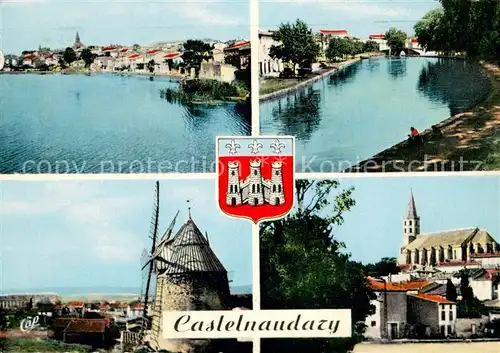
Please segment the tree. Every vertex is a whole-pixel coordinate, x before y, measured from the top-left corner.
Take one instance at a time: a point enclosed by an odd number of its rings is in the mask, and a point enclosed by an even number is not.
[[[350,54],[350,44],[348,40],[343,38],[334,37],[330,39],[330,40],[327,48],[325,52],[325,56],[331,61],[335,61],[339,58],[344,59],[344,56]]]
[[[415,24],[414,29],[415,33],[422,48],[428,51],[442,51],[440,50],[448,51],[450,44],[445,32],[444,17],[444,12],[442,8],[437,8],[426,13],[420,21]]]
[[[332,193],[340,184],[336,181],[318,181],[296,180],[297,205],[293,212],[283,219],[276,221],[263,223],[260,229],[261,249],[261,278],[262,294],[261,303],[263,309],[316,309],[347,308],[351,309],[354,330],[352,339],[344,340],[333,339],[329,340],[307,340],[265,341],[266,351],[283,352],[325,351],[327,346],[333,351],[341,351],[353,344],[360,338],[365,318],[373,311],[369,300],[373,298],[368,288],[362,265],[349,259],[350,255],[344,252],[345,245],[334,237],[332,226],[342,226],[344,213],[349,211],[355,204],[352,195],[353,189],[342,190],[333,197]]]
[[[300,66],[307,63],[313,63],[320,53],[320,46],[312,32],[305,22],[298,19],[294,24],[288,23],[282,23],[277,31],[273,35],[273,39],[282,44],[270,46],[269,55],[275,59],[280,59],[284,62],[292,62],[294,72],[298,64]]]
[[[446,289],[446,299],[451,300],[449,301],[457,302],[457,293],[455,285],[454,285],[450,279],[447,280]]]
[[[155,63],[154,59],[152,59],[147,63],[147,67],[151,74],[152,73],[154,72],[156,63]]]
[[[363,51],[366,52],[377,52],[380,50],[380,46],[379,45],[376,41],[370,40],[364,43]]]
[[[96,56],[96,55],[93,54],[90,49],[86,48],[82,50],[81,55],[81,59],[84,60],[86,68],[87,67],[89,67],[93,62]]]
[[[184,68],[188,70],[195,67],[196,75],[198,75],[201,64],[204,60],[209,61],[207,60],[213,59],[213,54],[214,46],[204,42],[200,40],[188,40],[183,44],[184,51],[182,55],[183,63]]]
[[[406,41],[407,37],[407,34],[403,31],[395,28],[391,28],[385,33],[385,37],[387,44],[391,49],[391,53],[394,54],[399,54],[401,50],[405,48]]]
[[[66,48],[63,54],[63,58],[66,63],[69,64],[77,60],[77,56],[75,52],[72,48],[68,47],[69,48]]]
[[[487,312],[485,307],[474,295],[473,290],[470,286],[469,279],[469,273],[465,270],[463,270],[459,273],[461,281],[460,283],[461,299],[457,305],[457,317],[464,318],[478,318]]]
[[[380,261],[374,264],[369,264],[365,266],[365,273],[368,275],[377,277],[386,276],[393,274],[397,274],[400,272],[400,268],[397,263],[397,258],[385,258],[381,259]]]

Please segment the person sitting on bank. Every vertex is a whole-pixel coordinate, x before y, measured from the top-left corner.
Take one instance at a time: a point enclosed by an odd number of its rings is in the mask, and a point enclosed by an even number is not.
[[[410,130],[410,134],[408,135],[409,139],[410,145],[419,145],[423,144],[423,140],[417,129],[416,129],[413,127],[411,127]]]

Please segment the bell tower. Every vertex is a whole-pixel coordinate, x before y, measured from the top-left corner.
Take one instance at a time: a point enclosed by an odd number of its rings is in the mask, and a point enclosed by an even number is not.
[[[404,248],[408,245],[413,242],[420,233],[420,218],[417,213],[414,197],[412,190],[410,192],[410,198],[405,216],[403,220],[403,240],[400,253],[402,259],[406,259],[402,263],[405,263],[407,258]]]

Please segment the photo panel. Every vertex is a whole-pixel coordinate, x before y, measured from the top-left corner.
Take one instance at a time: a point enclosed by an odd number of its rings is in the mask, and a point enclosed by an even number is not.
[[[260,3],[259,43],[260,109],[260,132],[264,135],[294,135],[297,139],[296,173],[356,172],[457,171],[499,170],[498,137],[500,57],[496,36],[500,9],[498,2],[471,2],[466,7],[459,1],[327,1],[289,1],[271,0]],[[474,17],[485,21],[473,28],[469,26]]]
[[[252,352],[252,342],[248,339],[192,339],[174,340],[165,338],[165,319],[179,311],[243,311],[252,309],[252,245],[251,226],[248,221],[229,218],[220,212],[215,202],[215,184],[212,179],[200,180],[114,180],[4,181],[0,184],[2,199],[0,210],[1,242],[0,349],[4,352],[38,351],[65,352],[131,352],[141,348],[141,352],[190,352],[194,349],[205,352]]]
[[[250,70],[250,24],[249,1],[219,2],[159,0],[129,1],[112,0],[98,1],[33,1],[2,1],[3,22],[0,31],[1,42],[0,69],[0,116],[0,173],[53,174],[110,173],[214,173],[215,137],[219,135],[251,135]]]
[[[350,309],[352,321],[352,335],[346,338],[310,338],[262,339],[260,352],[354,352],[358,353],[435,351],[446,352],[497,352],[500,348],[500,196],[500,175],[352,178],[347,175],[337,179],[297,179],[295,189],[297,201],[294,211],[282,220],[262,223],[260,230],[260,268],[261,310],[308,309]],[[294,329],[305,329],[319,324],[297,316]]]

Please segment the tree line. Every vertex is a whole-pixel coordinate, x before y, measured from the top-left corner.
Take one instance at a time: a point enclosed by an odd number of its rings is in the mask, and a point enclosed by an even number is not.
[[[500,2],[496,0],[480,0],[476,1],[460,0],[440,0],[442,7],[429,11],[414,27],[415,33],[422,47],[427,50],[442,52],[446,54],[465,53],[470,57],[500,61]]]

